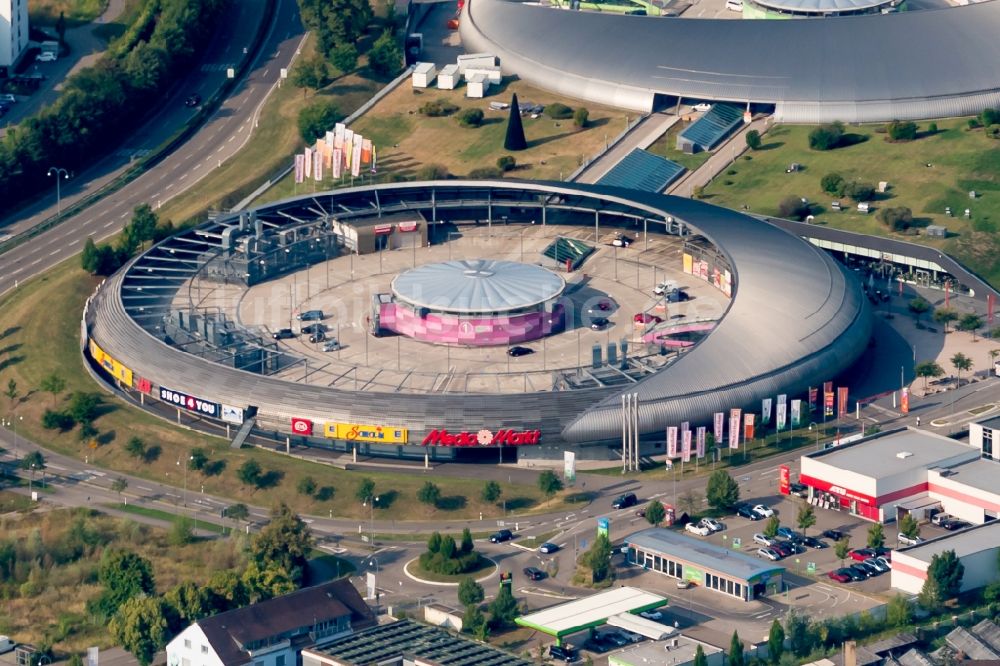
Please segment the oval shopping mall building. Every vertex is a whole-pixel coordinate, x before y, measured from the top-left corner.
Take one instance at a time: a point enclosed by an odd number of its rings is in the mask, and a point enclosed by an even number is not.
[[[171,417],[223,422],[234,439],[254,433],[302,444],[372,455],[445,459],[560,457],[567,448],[586,458],[620,458],[623,432],[623,394],[637,405],[630,421],[645,453],[662,449],[668,426],[711,424],[715,413],[758,405],[763,397],[801,393],[847,369],[867,347],[873,315],[859,283],[822,250],[758,218],[691,200],[621,189],[560,183],[456,180],[369,186],[305,195],[217,218],[158,243],[105,282],[88,302],[83,323],[86,352],[100,371],[137,404],[169,407]],[[675,331],[706,330],[693,344],[666,345]]]

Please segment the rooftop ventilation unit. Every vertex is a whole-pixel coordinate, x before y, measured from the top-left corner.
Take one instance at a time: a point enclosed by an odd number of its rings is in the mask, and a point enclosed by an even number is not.
[[[908,458],[913,456],[912,452],[905,451],[901,451],[896,454],[896,457],[899,459],[904,460]]]

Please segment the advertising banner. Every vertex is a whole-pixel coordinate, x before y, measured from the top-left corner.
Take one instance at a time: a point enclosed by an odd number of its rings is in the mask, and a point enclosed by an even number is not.
[[[762,412],[761,425],[765,426],[769,424],[771,419],[772,402],[772,398],[766,398],[762,400]]]
[[[755,415],[752,413],[748,413],[744,415],[744,441],[750,440],[754,440],[754,429]]]
[[[296,154],[294,157],[294,172],[295,170],[294,180],[295,184],[301,184],[304,180],[304,170],[305,164],[304,159],[304,155],[300,154]]]
[[[824,382],[823,387],[823,392],[826,393],[832,393],[834,389],[833,388],[833,382],[831,381],[827,381],[829,382]]]
[[[313,434],[314,424],[312,420],[294,417],[291,420],[291,428],[293,433],[303,436],[310,436]]]
[[[93,339],[89,339],[89,349],[91,357],[107,372],[113,377],[128,387],[133,387],[133,374],[131,370],[109,355],[100,348]]]
[[[801,409],[802,401],[799,399],[793,399],[791,402],[791,421],[793,429],[802,426],[802,416]]]
[[[690,461],[691,456],[692,434],[693,434],[691,430],[684,430],[682,433],[682,461],[686,463]]]
[[[716,445],[721,447],[723,440],[724,416],[724,412],[718,412],[714,414],[714,429],[713,434]]]
[[[324,426],[324,433],[326,437],[346,440],[379,443],[404,444],[408,441],[407,437],[408,433],[406,429],[376,425],[346,423],[326,422]]]
[[[327,131],[324,136],[324,140],[326,144],[331,150],[334,146],[335,138],[335,131]]]
[[[315,181],[323,181],[323,163],[324,159],[322,154],[316,154],[313,163],[314,168],[313,173],[313,177]]]
[[[686,253],[682,255],[682,269],[685,274],[692,274],[693,270],[693,256]]]
[[[735,408],[730,410],[730,414],[729,447],[736,450],[739,446],[741,414],[741,409]]]
[[[361,162],[363,137],[359,134],[354,134],[354,144],[352,148],[351,165],[351,173],[353,177],[359,177],[361,173]]]
[[[779,402],[776,407],[776,426],[777,430],[782,430],[786,427],[787,407],[785,403]]]
[[[241,408],[225,404],[221,404],[221,419],[227,422],[240,425],[244,420],[244,410]]]
[[[699,426],[696,430],[696,457],[699,459],[704,458],[706,454],[706,426]]]
[[[907,387],[903,387],[901,393],[900,409],[902,414],[909,414],[909,390]]]
[[[847,412],[849,393],[848,387],[838,387],[837,392],[838,418],[843,418]]]
[[[779,468],[779,492],[784,495],[790,495],[790,469],[788,465],[781,465]]]
[[[610,520],[607,517],[597,518],[597,535],[600,536],[609,537]]]
[[[810,413],[816,411],[817,405],[817,399],[818,387],[809,387],[808,392],[808,408]]]
[[[567,485],[572,485],[575,481],[575,452],[569,451],[564,451],[564,478]]]
[[[344,160],[345,171],[349,171],[352,161],[352,156],[354,136],[353,130],[349,129],[345,129],[344,136],[343,146],[342,146],[344,154],[345,162]]]
[[[667,428],[667,457],[672,459],[678,457],[678,428],[675,426],[671,426]]]
[[[152,393],[152,384],[151,380],[141,377],[135,377],[135,388],[141,392],[147,394]]]
[[[343,123],[336,123],[334,130],[334,140],[333,147],[343,149],[346,130],[346,125]]]
[[[446,429],[433,429],[422,440],[421,445],[426,446],[509,446],[536,445],[540,444],[541,430],[526,430],[500,429],[495,432],[485,428],[475,432],[464,431],[452,432]],[[397,434],[402,432],[401,436],[405,442],[406,430],[397,430]]]
[[[690,430],[690,422],[686,421],[682,422],[680,428],[682,433]]]
[[[166,388],[161,386],[159,390],[160,400],[174,405],[188,411],[215,418],[219,417],[220,413],[220,405],[217,403]]]
[[[314,152],[312,148],[306,147],[304,150],[304,157],[305,161],[304,166],[305,177],[311,177],[313,172],[313,158]]]
[[[824,392],[824,417],[832,417],[834,414],[834,394],[831,390],[830,392]]]
[[[371,139],[363,139],[361,146],[361,163],[364,165],[369,165],[372,161],[372,152],[373,148]]]
[[[332,177],[335,179],[340,179],[343,172],[343,149],[338,147],[333,149],[332,168]]]

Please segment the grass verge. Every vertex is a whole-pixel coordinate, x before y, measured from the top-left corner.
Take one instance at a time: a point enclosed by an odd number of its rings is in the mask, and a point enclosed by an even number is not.
[[[497,569],[497,565],[493,561],[481,556],[478,567],[472,570],[456,575],[449,575],[428,571],[420,566],[419,560],[415,559],[408,562],[405,566],[406,571],[412,575],[423,580],[434,582],[458,584],[466,577],[481,578],[492,573]]]
[[[103,13],[108,5],[108,0],[32,0],[29,4],[29,20],[32,25],[54,26],[58,20],[63,13],[66,26],[71,27],[91,22]]]
[[[190,520],[193,528],[219,534],[227,534],[230,530],[223,526],[194,517],[186,516],[148,507],[121,503],[108,505],[111,509],[135,515],[175,524],[186,519]]]

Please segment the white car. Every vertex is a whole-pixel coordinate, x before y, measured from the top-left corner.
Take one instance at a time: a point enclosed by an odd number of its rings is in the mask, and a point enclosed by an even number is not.
[[[714,519],[705,517],[700,520],[699,525],[709,528],[713,532],[723,531],[723,525]]]
[[[52,62],[56,61],[58,57],[55,53],[49,52],[41,52],[36,57],[36,62]]]
[[[0,103],[17,103],[17,98],[12,94],[0,94]]]
[[[758,556],[772,561],[777,561],[781,559],[780,555],[775,551],[771,548],[766,547],[762,548],[759,548],[756,552]]]
[[[674,290],[678,288],[678,283],[672,280],[668,280],[662,282],[654,287],[653,291],[654,295],[663,295],[669,293]]]
[[[703,102],[693,106],[694,111],[701,112],[705,112],[709,111],[712,107],[712,105],[708,103]],[[739,8],[742,9],[742,6]]]
[[[703,537],[708,535],[712,532],[709,528],[699,524],[692,522],[690,522],[685,525],[685,530],[692,533]]]
[[[4,635],[0,635],[0,654],[8,652],[14,649],[16,645],[8,636]]]
[[[897,538],[899,543],[903,545],[910,546],[916,545],[925,541],[921,536],[910,537],[902,533],[899,533]]]
[[[753,505],[752,510],[765,518],[767,518],[774,516],[774,510],[764,504]]]
[[[755,533],[752,538],[754,542],[766,547],[770,547],[776,543],[777,539],[773,538],[767,536],[762,533]]]
[[[890,560],[883,556],[879,556],[874,559],[876,562],[884,567],[886,571],[891,571],[892,567]]]

